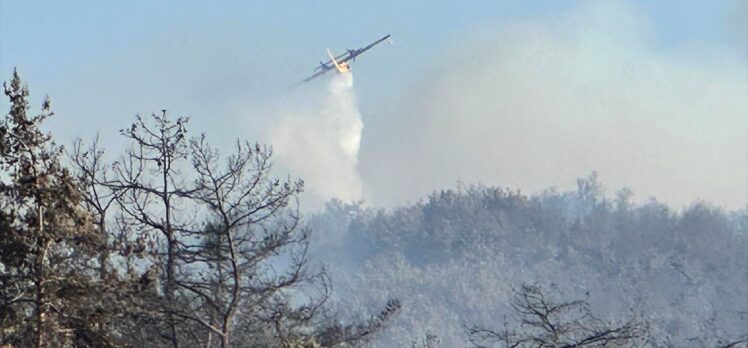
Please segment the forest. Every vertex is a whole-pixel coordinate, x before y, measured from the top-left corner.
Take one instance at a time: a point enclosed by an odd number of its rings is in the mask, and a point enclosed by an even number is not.
[[[729,211],[700,200],[679,211],[655,200],[636,202],[630,189],[620,188],[610,196],[596,172],[577,180],[577,190],[567,192],[553,189],[529,195],[510,188],[459,184],[456,188],[436,191],[422,200],[395,208],[382,209],[357,202],[330,201],[323,211],[306,215],[298,204],[305,182],[273,172],[272,147],[239,139],[229,154],[212,147],[206,134],[192,135],[188,118],[171,116],[167,110],[146,116],[138,116],[118,132],[130,145],[124,153],[109,153],[96,135],[60,146],[44,129],[44,120],[54,116],[49,98],[41,101],[38,113],[24,82],[16,72],[3,88],[9,109],[0,126],[0,347],[543,347],[746,347],[748,340],[748,210]]]
[[[550,190],[531,196],[498,187],[471,186],[435,192],[421,202],[388,211],[331,201],[325,212],[309,219],[310,229],[331,234],[313,237],[316,259],[327,264],[336,285],[336,296],[341,309],[370,306],[396,294],[404,307],[394,319],[382,346],[469,347],[744,347],[748,323],[748,215],[745,210],[728,212],[701,201],[678,212],[653,199],[641,204],[633,203],[631,189],[620,189],[610,199],[596,173],[577,180],[577,191],[564,192]],[[580,337],[588,337],[620,328],[631,338],[580,345]],[[533,309],[561,307],[546,319]],[[560,339],[551,324],[568,329],[567,338]]]

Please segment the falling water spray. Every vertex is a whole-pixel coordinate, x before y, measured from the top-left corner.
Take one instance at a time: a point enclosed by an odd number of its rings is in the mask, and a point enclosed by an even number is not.
[[[362,195],[362,187],[357,165],[363,124],[353,88],[353,75],[348,74],[337,74],[327,83],[326,92],[320,103],[310,110],[283,115],[272,125],[270,133],[271,137],[270,141],[273,146],[278,162],[294,176],[300,176],[305,182],[305,192],[302,198],[303,207],[310,209],[318,208],[329,199],[336,198],[347,202],[360,200]]]

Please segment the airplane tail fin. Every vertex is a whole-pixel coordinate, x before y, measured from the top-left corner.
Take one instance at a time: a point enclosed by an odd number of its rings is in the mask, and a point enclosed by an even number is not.
[[[348,72],[349,68],[348,70],[347,66],[344,66],[338,63],[333,55],[329,49],[327,49],[327,52],[333,63],[338,71],[342,73]]]

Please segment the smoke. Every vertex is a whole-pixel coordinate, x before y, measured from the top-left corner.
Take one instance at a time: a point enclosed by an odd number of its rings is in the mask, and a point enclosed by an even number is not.
[[[635,192],[635,199],[644,200],[652,196],[678,207],[702,198],[730,208],[744,207],[748,199],[748,67],[740,52],[709,42],[695,42],[680,47],[666,46],[653,37],[648,18],[628,3],[608,2],[589,2],[569,11],[496,27],[482,27],[467,33],[430,66],[430,76],[414,81],[389,117],[392,127],[365,140],[360,161],[367,199],[375,204],[396,204],[416,200],[432,190],[453,186],[459,181],[507,186],[533,192],[553,186],[563,189],[572,188],[576,179],[596,170],[612,189],[628,186]]]
[[[362,186],[358,171],[358,157],[363,123],[355,97],[352,74],[335,74],[328,83],[319,103],[296,110],[286,111],[277,116],[269,128],[269,141],[273,146],[276,161],[286,170],[296,176],[303,178],[305,185],[305,192],[302,196],[303,206],[306,210],[319,208],[329,199],[336,198],[347,202],[360,200],[362,196]]]
[[[732,39],[736,41],[743,54],[748,54],[748,0],[737,0],[730,3],[728,7],[726,26],[728,31],[733,35]]]

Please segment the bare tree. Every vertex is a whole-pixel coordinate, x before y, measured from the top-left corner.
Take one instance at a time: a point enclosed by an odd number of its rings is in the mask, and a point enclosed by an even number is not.
[[[107,229],[107,222],[108,214],[118,198],[118,193],[111,184],[110,167],[103,157],[104,151],[99,144],[99,137],[97,136],[90,146],[85,147],[81,139],[76,140],[73,145],[73,151],[69,155],[80,185],[80,190],[85,208],[93,217],[93,222],[103,243],[99,249],[99,275],[102,280],[107,278],[109,256],[112,252],[112,248],[108,243],[110,235]]]
[[[180,258],[192,271],[190,275],[179,279],[176,284],[195,298],[200,308],[207,309],[179,315],[201,323],[208,331],[207,345],[211,346],[213,335],[217,335],[221,348],[230,346],[232,328],[240,309],[247,315],[259,318],[268,310],[273,298],[285,289],[292,288],[317,276],[306,273],[306,258],[307,234],[297,229],[299,219],[298,210],[290,205],[303,186],[302,182],[281,181],[270,176],[271,164],[271,151],[265,146],[237,142],[235,152],[224,162],[203,136],[192,141],[190,147],[193,167],[197,175],[192,198],[207,209],[207,218],[210,222],[204,229],[185,234],[196,242],[185,243]],[[286,258],[288,272],[273,276],[269,258],[287,251]],[[317,306],[312,306],[309,315],[314,315]]]
[[[377,334],[383,331],[391,318],[398,313],[402,306],[401,302],[397,299],[389,299],[382,310],[377,314],[372,316],[367,320],[363,322],[344,325],[334,321],[323,326],[315,335],[316,340],[324,347],[353,347],[361,345],[375,338]]]
[[[115,243],[99,257],[102,277],[117,278],[107,274],[107,259],[115,253],[123,258],[129,274],[141,274],[137,282],[144,284],[143,289],[130,292],[130,319],[163,328],[159,334],[172,348],[181,345],[212,347],[285,344],[315,336],[316,332],[335,325],[318,314],[329,296],[330,282],[324,270],[309,270],[307,256],[309,232],[300,228],[297,196],[303,189],[303,181],[280,180],[271,176],[272,167],[270,147],[237,141],[235,151],[224,159],[209,145],[204,136],[186,141],[186,119],[180,117],[172,123],[165,112],[152,116],[150,123],[138,116],[135,123],[121,132],[133,145],[119,161],[108,167],[104,164],[97,142],[85,150],[80,142],[75,144],[72,158],[81,179],[86,205],[96,214],[100,234],[109,236]],[[383,319],[381,325],[373,325],[359,337],[369,336],[383,327]],[[107,228],[112,222],[106,219],[111,207],[115,210],[114,228]],[[234,339],[236,331],[242,332],[241,342]],[[149,290],[160,280],[159,292]],[[160,238],[165,244],[152,243],[154,237]],[[354,341],[356,335],[348,335],[345,340]]]
[[[166,308],[172,308],[176,306],[175,300],[178,239],[177,233],[187,227],[187,222],[177,221],[175,215],[180,199],[188,197],[190,192],[180,174],[179,164],[187,158],[187,145],[185,124],[188,119],[178,118],[174,121],[169,120],[165,110],[160,114],[152,114],[152,124],[145,122],[139,115],[129,128],[121,130],[120,133],[131,141],[132,145],[123,158],[112,166],[115,178],[109,185],[114,191],[119,193],[115,196],[119,208],[123,213],[125,223],[134,225],[142,233],[155,233],[165,239],[165,261],[163,267],[165,278],[162,287]],[[174,348],[178,347],[177,324],[170,310],[165,310],[167,330],[165,337]]]
[[[743,347],[748,346],[748,338],[742,338],[740,339],[718,343],[718,344],[717,348],[732,348]]]
[[[539,286],[531,285],[524,285],[516,293],[511,303],[512,307],[518,316],[519,322],[518,327],[510,328],[506,325],[500,330],[488,329],[474,326],[466,329],[471,341],[475,347],[512,347],[561,348],[584,347],[634,347],[645,334],[643,327],[640,323],[632,320],[620,325],[612,325],[594,317],[591,312],[588,304],[584,301],[573,301],[560,303],[547,299]]]
[[[90,214],[100,243],[97,247],[98,263],[97,281],[91,289],[96,295],[88,299],[88,310],[87,319],[107,323],[103,333],[108,335],[105,341],[100,337],[82,336],[80,346],[101,346],[103,341],[116,346],[140,346],[146,344],[153,345],[152,338],[158,334],[154,330],[162,319],[161,310],[157,310],[163,305],[156,288],[158,275],[153,269],[138,270],[137,261],[148,257],[147,248],[148,234],[142,233],[142,226],[132,225],[132,219],[121,209],[117,209],[120,196],[129,190],[121,189],[120,184],[112,174],[111,167],[104,157],[105,153],[97,135],[93,142],[87,145],[80,138],[74,142],[69,156],[78,184],[83,206]],[[150,252],[157,253],[157,249]]]

